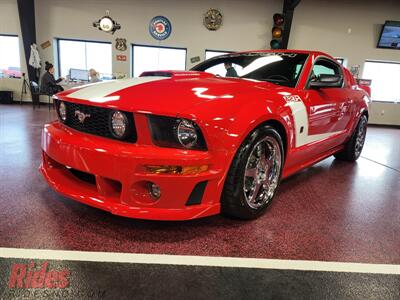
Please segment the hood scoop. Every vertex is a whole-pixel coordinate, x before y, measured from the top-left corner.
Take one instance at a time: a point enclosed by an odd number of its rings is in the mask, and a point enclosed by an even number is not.
[[[210,73],[205,72],[193,71],[176,71],[167,70],[163,71],[146,71],[141,74],[140,77],[164,77],[177,79],[204,78],[210,78],[215,77],[215,75]]]

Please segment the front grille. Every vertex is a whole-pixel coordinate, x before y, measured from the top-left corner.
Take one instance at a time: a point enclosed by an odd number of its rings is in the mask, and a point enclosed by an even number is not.
[[[110,126],[110,122],[111,114],[113,110],[105,108],[74,103],[64,101],[67,108],[67,118],[64,124],[76,130],[87,133],[103,137],[119,140],[118,138],[114,137],[111,131]],[[134,120],[133,113],[123,112],[125,113],[129,123],[128,127],[129,133],[123,141],[132,143],[136,142],[137,136]],[[78,118],[75,114],[76,110],[89,116],[83,121],[85,122],[80,122]],[[59,101],[56,102],[57,111],[58,111]]]

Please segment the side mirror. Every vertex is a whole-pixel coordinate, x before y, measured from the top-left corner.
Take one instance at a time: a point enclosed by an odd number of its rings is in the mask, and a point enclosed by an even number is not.
[[[343,79],[342,76],[338,75],[332,75],[322,74],[317,77],[314,78],[310,83],[310,87],[313,88],[323,88],[336,87],[340,87],[342,84]]]

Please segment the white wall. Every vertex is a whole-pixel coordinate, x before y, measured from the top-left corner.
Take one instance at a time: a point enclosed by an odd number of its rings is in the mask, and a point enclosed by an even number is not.
[[[16,0],[0,0],[0,34],[7,34],[18,35],[19,39],[20,47],[20,52],[21,68],[22,72],[26,73],[27,67],[26,69],[25,57],[23,49],[23,44],[20,26],[19,19],[18,9]],[[12,80],[5,80],[1,85],[2,90],[10,90],[14,92],[14,99],[19,100],[22,87],[22,81],[18,79],[14,79]],[[24,100],[29,99],[31,95],[27,94],[28,95],[24,95]]]
[[[36,0],[36,16],[37,38],[38,45],[47,40],[53,41],[54,38],[72,38],[105,41],[115,41],[116,37],[126,38],[129,44],[133,43],[153,45],[157,45],[160,43],[151,37],[148,31],[149,22],[154,16],[161,15],[166,16],[172,23],[172,35],[159,45],[168,46],[183,47],[188,49],[187,58],[187,68],[191,68],[190,58],[199,55],[203,61],[205,48],[219,50],[247,50],[265,48],[269,45],[272,23],[272,15],[282,10],[282,0],[205,0],[201,1],[189,0],[84,0],[71,0],[67,1],[55,0]],[[224,23],[220,30],[213,32],[207,30],[203,25],[203,14],[211,7],[220,9],[224,16]],[[106,10],[110,10],[110,15],[122,25],[122,29],[111,35],[100,31],[92,26],[92,22],[97,20],[104,15]],[[118,52],[113,46],[113,72],[118,72],[130,74],[130,46],[126,52]],[[53,47],[41,51],[43,60],[54,61],[53,52]],[[116,54],[125,54],[128,58],[127,62],[116,62]]]
[[[378,49],[376,47],[382,24],[387,20],[400,20],[400,0],[394,0],[377,1],[371,0],[358,1],[344,0],[321,0],[317,1],[309,0],[302,0],[295,11],[289,45],[292,49],[314,49],[324,51],[332,55],[347,58],[349,67],[357,64],[363,66],[365,59],[400,61],[400,50]],[[400,125],[400,104],[373,102],[371,108],[370,123],[381,124],[391,124]]]

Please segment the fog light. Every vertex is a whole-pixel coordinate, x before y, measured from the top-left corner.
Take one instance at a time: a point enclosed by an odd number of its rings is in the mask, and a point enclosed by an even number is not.
[[[158,185],[154,183],[150,183],[149,186],[149,190],[150,196],[154,199],[159,199],[161,195],[161,191],[159,186]]]

